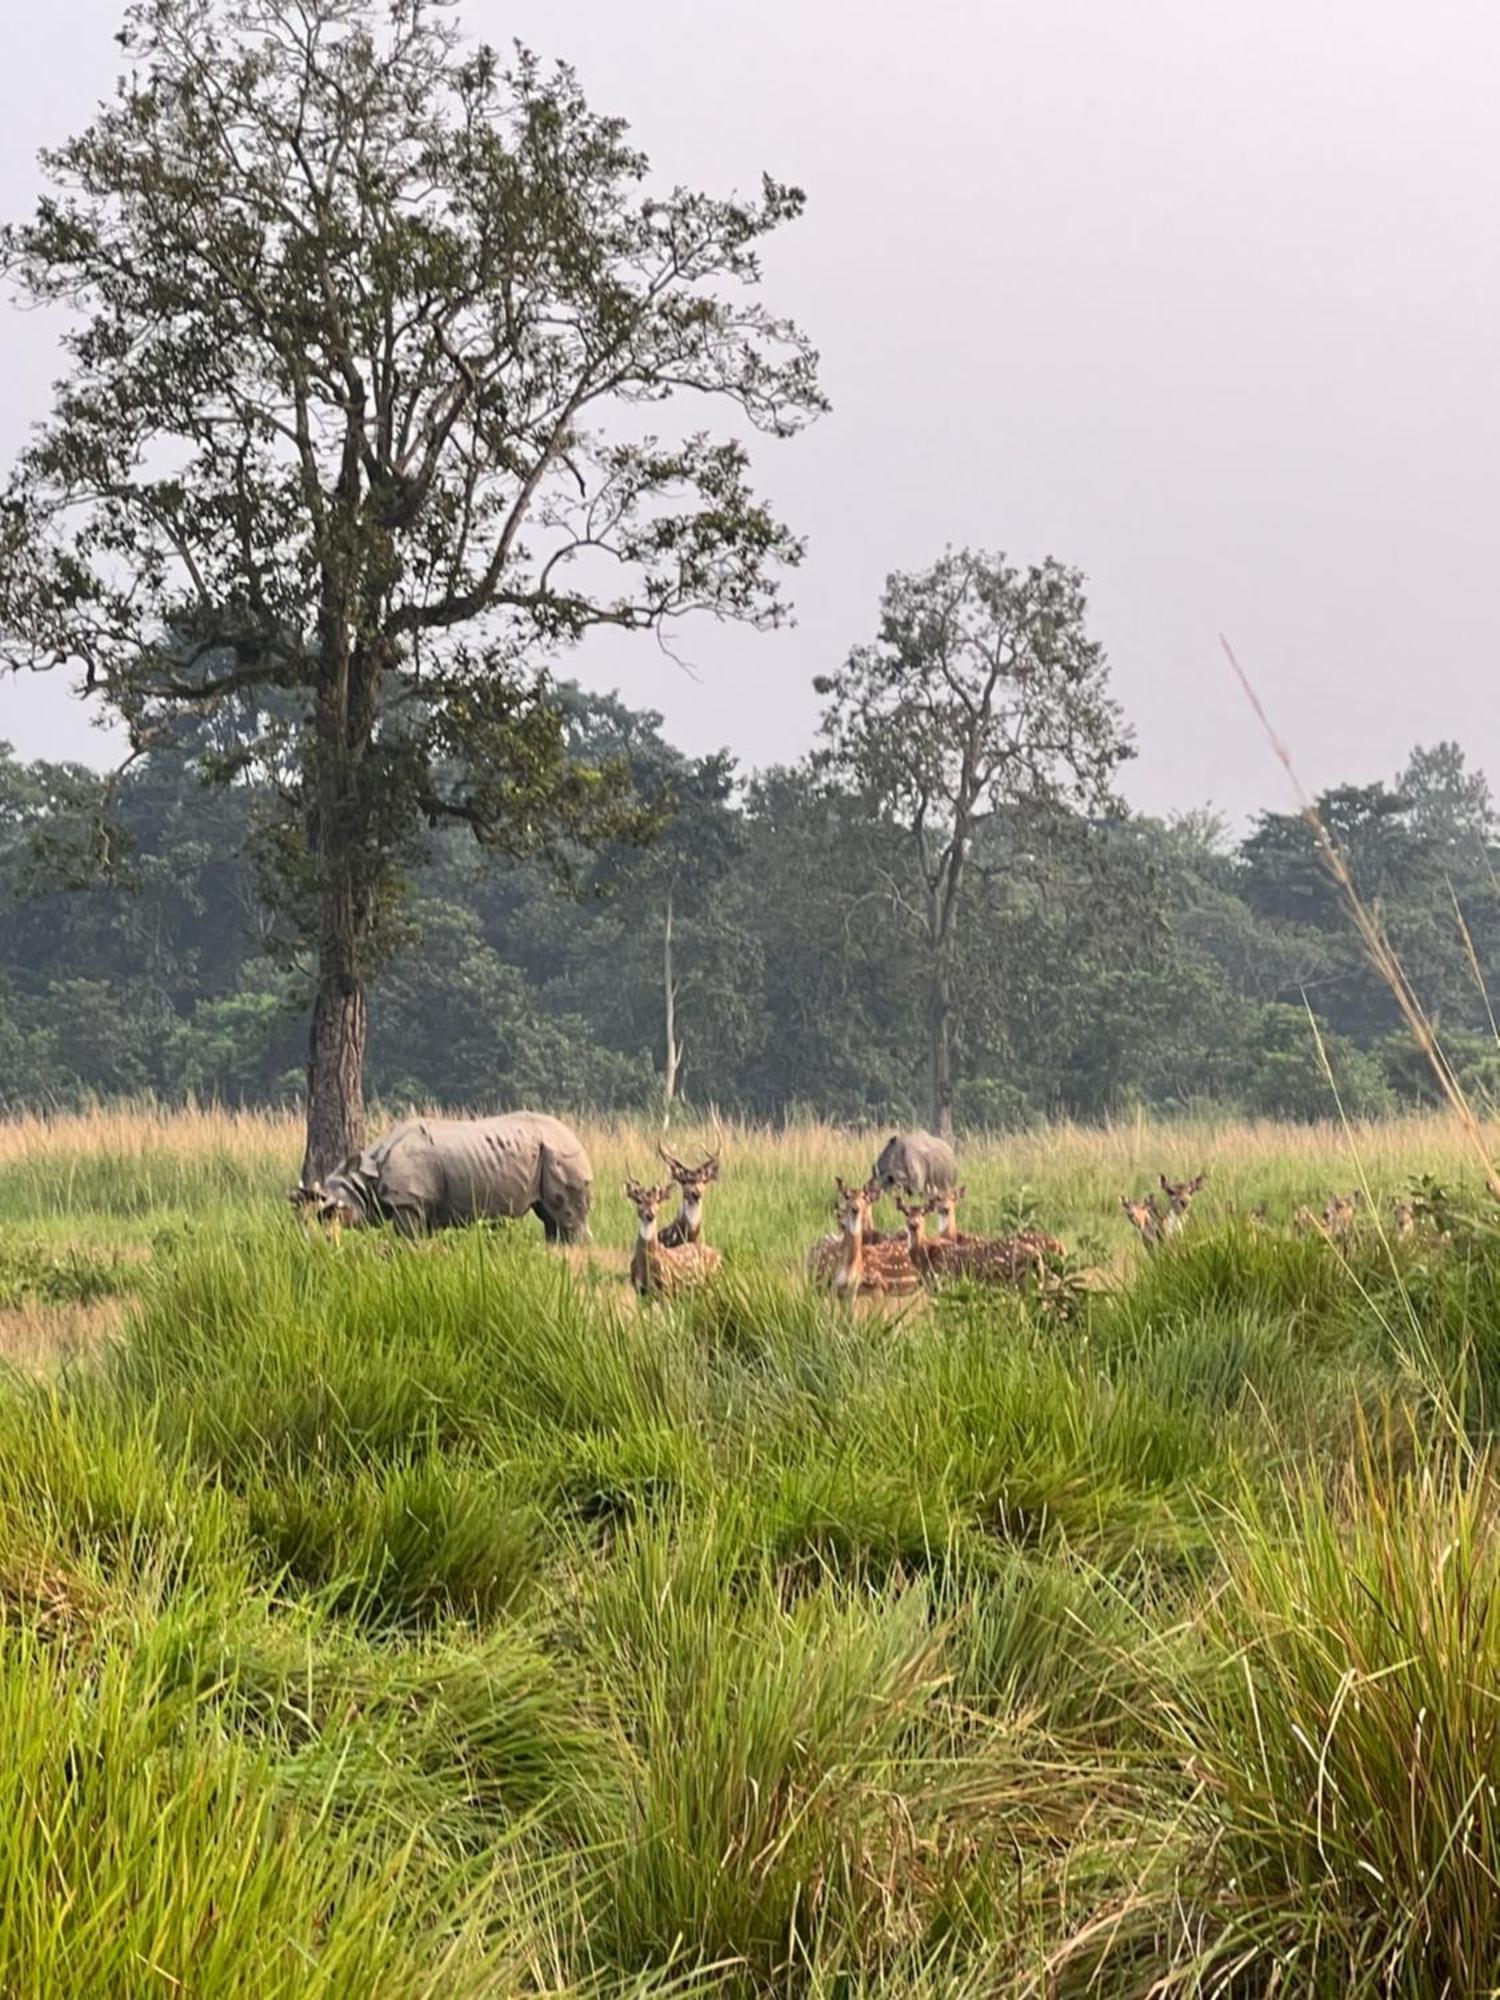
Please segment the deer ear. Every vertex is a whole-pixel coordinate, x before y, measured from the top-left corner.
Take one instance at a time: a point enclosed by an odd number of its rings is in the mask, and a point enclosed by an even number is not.
[[[1164,1173],[1158,1175],[1159,1186],[1162,1190],[1170,1192],[1171,1185]]]

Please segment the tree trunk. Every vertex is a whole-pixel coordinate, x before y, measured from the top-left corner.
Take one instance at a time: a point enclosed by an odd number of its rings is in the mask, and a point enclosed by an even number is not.
[[[669,891],[666,904],[664,934],[665,1063],[664,1070],[664,1116],[668,1116],[676,1095],[682,1050],[676,1035],[676,993],[673,956],[673,898]]]
[[[941,965],[935,970],[930,998],[929,1033],[930,1065],[930,1105],[932,1129],[941,1137],[951,1140],[953,1136],[952,1098],[953,1090],[951,1041],[951,996],[947,967]]]
[[[370,835],[360,779],[360,759],[372,736],[378,663],[370,653],[345,647],[342,625],[330,618],[329,652],[334,662],[318,705],[316,753],[308,774],[311,796],[307,841],[319,884],[317,920],[318,976],[310,1029],[304,1185],[319,1180],[365,1146],[363,1071],[366,1041],[365,953],[370,907],[368,880]]]
[[[358,973],[357,943],[349,905],[344,898],[329,898],[339,906],[329,911],[320,948],[319,978],[312,1011],[308,1064],[306,1149],[303,1165],[303,1185],[312,1185],[363,1148],[366,1134],[363,1094],[363,1069],[366,1039],[366,1006],[363,982]]]

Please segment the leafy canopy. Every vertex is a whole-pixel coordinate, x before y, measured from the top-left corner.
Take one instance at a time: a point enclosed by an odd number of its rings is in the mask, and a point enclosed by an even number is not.
[[[0,642],[11,666],[70,665],[123,716],[138,747],[162,740],[180,714],[234,704],[233,746],[211,768],[270,778],[286,811],[273,858],[287,883],[337,854],[364,913],[421,827],[456,818],[512,854],[619,827],[617,773],[572,761],[539,662],[598,625],[647,630],[693,610],[765,623],[782,615],[776,574],[800,546],[750,489],[748,434],[789,435],[822,407],[808,343],[755,300],[758,241],[801,209],[801,193],[768,179],[753,201],[654,189],[621,121],[591,111],[570,71],[464,44],[442,0],[136,0],[120,38],[131,68],[84,134],[43,156],[51,187],[30,221],[3,232],[0,261],[25,300],[63,309],[68,370],[51,415],[14,467],[0,528]],[[727,410],[729,430],[658,434],[657,424],[693,398]]]

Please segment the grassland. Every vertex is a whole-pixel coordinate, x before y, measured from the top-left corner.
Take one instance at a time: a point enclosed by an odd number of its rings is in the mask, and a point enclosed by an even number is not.
[[[547,1253],[533,1224],[398,1246],[378,1235],[307,1241],[282,1201],[298,1152],[289,1121],[126,1112],[0,1128],[0,1720],[0,1991],[8,1995],[1013,1994],[1489,1994],[1500,1922],[1500,1551],[1489,1416],[1500,1390],[1500,1244],[1462,1139],[1440,1120],[1357,1130],[1122,1126],[968,1148],[971,1226],[1034,1212],[1110,1280],[1066,1318],[1039,1304],[961,1290],[903,1312],[842,1314],[802,1284],[801,1254],[826,1223],[832,1174],[868,1163],[872,1134],[728,1132],[708,1231],[727,1251],[724,1283],[679,1307],[638,1309],[622,1280],[629,1213],[614,1184],[650,1156],[649,1134],[591,1130],[600,1190],[594,1252]],[[1371,1221],[1340,1245],[1284,1227],[1299,1204],[1363,1183],[1372,1215],[1420,1173],[1458,1192],[1407,1241]],[[1119,1211],[1119,1193],[1207,1166],[1210,1186],[1180,1243],[1144,1261]]]

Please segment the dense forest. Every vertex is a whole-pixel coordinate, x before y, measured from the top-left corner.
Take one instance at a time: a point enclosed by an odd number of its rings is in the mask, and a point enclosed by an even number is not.
[[[645,832],[604,847],[507,862],[442,826],[408,857],[408,888],[388,913],[386,957],[372,979],[370,1085],[382,1103],[650,1108],[671,1087],[695,1104],[767,1119],[809,1112],[845,1119],[920,1116],[928,1109],[925,940],[903,878],[900,829],[879,801],[843,782],[826,757],[743,776],[728,753],[691,760],[670,746],[660,717],[566,686],[558,690],[576,759],[628,767]],[[1019,804],[978,824],[953,957],[954,1116],[968,1128],[1214,1104],[1277,1117],[1320,1117],[1334,1109],[1323,1053],[1350,1114],[1375,1114],[1424,1097],[1432,1088],[1300,816],[1266,811],[1240,840],[1205,812],[1168,820]],[[263,847],[276,828],[275,804],[255,782],[204,784],[226,744],[187,726],[112,779],[76,765],[21,762],[0,745],[0,1088],[5,1104],[67,1104],[122,1091],[259,1103],[294,1097],[302,1087],[310,969],[267,884]],[[1393,783],[1334,788],[1317,803],[1470,1086],[1486,1095],[1500,1072],[1484,980],[1500,949],[1499,834],[1487,784],[1452,743],[1416,750]]]

